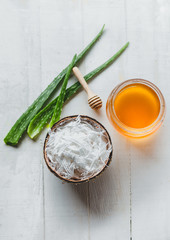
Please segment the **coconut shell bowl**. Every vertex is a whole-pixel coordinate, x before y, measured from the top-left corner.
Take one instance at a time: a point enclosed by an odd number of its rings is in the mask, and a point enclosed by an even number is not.
[[[70,183],[74,183],[76,184],[90,181],[90,180],[94,179],[102,173],[109,165],[111,161],[112,157],[112,153],[113,151],[111,139],[108,132],[107,131],[103,125],[94,119],[90,117],[82,115],[80,115],[80,118],[81,122],[87,123],[91,125],[93,128],[100,129],[103,131],[103,136],[104,136],[103,140],[105,141],[106,145],[106,150],[110,149],[109,156],[107,153],[107,156],[101,169],[93,174],[89,176],[86,178],[77,177],[67,178],[57,171],[57,168],[52,166],[51,161],[48,156],[46,150],[47,144],[49,140],[50,135],[48,132],[45,139],[43,151],[46,164],[49,169],[54,175],[62,180]],[[57,132],[57,129],[61,127],[63,127],[67,124],[72,121],[76,121],[78,115],[73,115],[75,116],[69,116],[62,119],[55,123],[51,129],[52,132]]]

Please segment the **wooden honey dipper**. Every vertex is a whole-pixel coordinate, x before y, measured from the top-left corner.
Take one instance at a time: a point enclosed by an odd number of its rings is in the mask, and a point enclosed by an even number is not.
[[[101,98],[94,93],[92,92],[84,78],[80,71],[77,67],[74,67],[72,70],[74,74],[86,92],[88,96],[88,100],[89,106],[93,109],[101,108],[102,106],[102,102]]]

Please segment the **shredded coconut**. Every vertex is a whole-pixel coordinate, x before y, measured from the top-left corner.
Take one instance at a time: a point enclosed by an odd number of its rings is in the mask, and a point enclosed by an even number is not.
[[[64,125],[62,125],[54,131],[50,130],[49,134],[49,138],[47,143],[46,148],[47,157],[49,158],[51,167],[57,171],[57,173],[68,179],[74,178],[75,179],[84,179],[92,176],[99,172],[105,165],[111,151],[111,145],[106,141],[106,137],[103,129],[98,126],[98,128],[93,126],[89,123],[85,121],[78,116],[75,120],[72,120]]]

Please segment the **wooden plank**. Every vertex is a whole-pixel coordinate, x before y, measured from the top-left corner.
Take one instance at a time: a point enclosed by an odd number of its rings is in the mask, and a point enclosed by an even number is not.
[[[12,1],[2,1],[0,9],[0,26],[1,30],[0,47],[0,66],[1,70],[0,81],[0,90],[1,100],[0,105],[1,109],[0,113],[1,129],[0,156],[1,154],[0,169],[0,187],[1,191],[0,198],[0,239],[24,239],[28,240],[39,239],[43,239],[43,209],[42,186],[42,168],[40,156],[41,149],[37,145],[27,138],[25,138],[23,144],[20,144],[18,148],[10,147],[5,145],[2,140],[14,122],[18,117],[29,105],[41,90],[40,87],[41,77],[40,72],[40,52],[39,43],[40,39],[39,28],[39,12],[37,7],[32,8],[24,2]]]
[[[93,183],[89,183],[89,194],[90,192],[89,205],[90,231],[90,239],[129,239],[130,237],[130,182],[128,152],[129,147],[126,140],[119,136],[119,135],[110,125],[107,119],[105,108],[107,99],[112,89],[119,83],[126,78],[126,64],[128,53],[128,49],[115,63],[90,83],[91,88],[95,90],[103,100],[103,107],[99,114],[87,107],[86,113],[102,122],[109,131],[112,138],[114,151],[113,156],[113,160],[110,167]],[[83,1],[84,36],[85,37],[96,28],[98,24],[106,24],[106,29],[103,37],[95,49],[91,53],[88,61],[86,61],[86,71],[88,72],[113,54],[124,45],[127,40],[126,36],[125,11],[125,6],[124,1],[98,1],[89,1],[87,2]],[[93,20],[97,18],[97,22]]]
[[[85,46],[83,42],[81,19],[81,5],[79,2],[69,1],[50,1],[52,2],[42,1],[41,8],[41,33],[42,55],[41,61],[42,63],[42,82],[44,88],[47,84],[47,80],[49,82],[70,62],[72,57],[76,52],[79,53],[83,48]],[[68,184],[62,184],[61,180],[52,175],[45,165],[44,169],[45,211],[45,238],[48,239],[52,238],[57,239],[61,238],[66,240],[73,239],[77,240],[80,239],[88,239],[88,188],[87,184],[80,186],[75,186]],[[74,105],[68,105],[68,108],[62,112],[62,117],[75,113],[76,109]],[[94,31],[94,34],[90,34],[87,43],[91,40],[100,28],[101,26]],[[41,140],[44,141],[44,135],[41,135]],[[69,107],[70,111],[67,111]]]
[[[132,166],[132,235],[132,239],[144,239],[149,240],[166,239],[170,239],[169,223],[170,215],[170,210],[169,206],[170,198],[170,191],[169,170],[170,166],[169,157],[169,146],[170,142],[169,137],[169,122],[167,121],[169,117],[169,113],[167,110],[166,120],[159,132],[152,136],[145,139],[131,142],[130,150]],[[166,101],[168,106],[170,100],[169,95],[170,84],[169,83],[169,41],[170,37],[169,33],[170,23],[170,6],[169,1],[138,1],[137,5],[135,1],[127,1],[127,20],[128,36],[131,42],[130,55],[131,56],[128,62],[129,78],[140,77],[149,80],[157,85],[161,90],[165,96]]]

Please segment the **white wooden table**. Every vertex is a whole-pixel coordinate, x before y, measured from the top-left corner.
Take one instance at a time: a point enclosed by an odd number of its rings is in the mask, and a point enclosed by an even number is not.
[[[170,0],[24,0],[0,0],[0,6],[0,131],[1,135],[0,148],[0,240],[48,240],[52,239],[75,240],[125,240],[129,239],[138,240],[170,240],[170,109]],[[6,146],[3,142],[3,138],[15,121],[26,109],[39,94],[70,61],[75,52],[80,52],[83,48],[97,33],[105,22],[106,26],[105,31],[100,41],[93,48],[80,66],[81,71],[85,74],[102,63],[117,51],[126,41],[130,41],[130,46],[122,56],[105,71],[93,80],[89,85],[103,98],[104,106],[99,116],[86,105],[86,94],[82,91],[71,100],[63,109],[62,117],[75,114],[85,114],[95,118],[102,122],[108,130],[112,138],[114,148],[113,161],[109,168],[94,182],[76,186],[63,183],[49,172],[44,162],[42,150],[47,128],[35,143],[26,136],[17,148]],[[164,94],[167,106],[166,118],[162,128],[153,136],[140,140],[130,140],[120,135],[109,123],[106,116],[105,105],[108,96],[113,88],[124,80],[137,77],[147,79],[156,84]],[[70,83],[76,80],[72,79]]]

